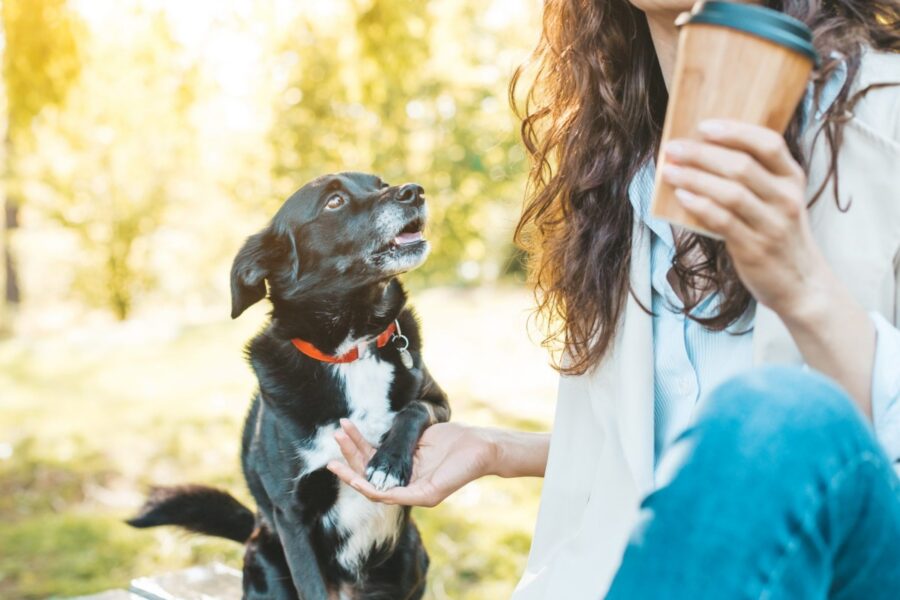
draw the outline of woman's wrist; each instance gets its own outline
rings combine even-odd
[[[816,270],[815,275],[809,276],[809,282],[795,300],[784,307],[773,308],[797,341],[801,339],[809,340],[818,346],[822,345],[829,346],[836,331],[842,329],[843,324],[850,322],[868,321],[868,317],[863,309],[828,267],[824,266]]]
[[[496,428],[478,428],[477,433],[486,445],[485,475],[494,475],[505,478],[522,477],[543,477],[546,467],[550,435],[546,433],[537,433],[507,430]]]
[[[826,316],[835,300],[835,294],[841,286],[823,258],[820,258],[815,266],[809,269],[805,276],[805,280],[795,286],[797,290],[782,305],[771,307],[781,318],[790,327],[812,329],[818,327]]]
[[[862,412],[867,416],[871,416],[871,381],[875,349],[875,327],[864,308],[836,276],[827,267],[818,271],[817,275],[807,287],[806,294],[783,310],[776,310],[796,343],[806,364],[836,380],[856,401]]]

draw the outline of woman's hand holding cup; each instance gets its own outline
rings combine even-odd
[[[675,194],[680,204],[707,230],[723,239],[741,279],[756,299],[786,318],[811,312],[811,304],[827,302],[827,296],[834,283],[833,276],[812,234],[805,205],[806,177],[802,168],[792,156],[781,135],[765,127],[729,120],[709,120],[700,124],[701,141],[678,139],[668,142],[663,149],[666,159],[662,174],[663,181],[676,188]]]

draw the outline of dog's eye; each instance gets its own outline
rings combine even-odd
[[[339,194],[334,194],[328,198],[326,204],[326,208],[330,210],[335,210],[339,208],[344,205],[345,199]]]

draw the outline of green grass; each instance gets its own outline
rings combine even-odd
[[[0,344],[0,598],[19,599],[78,595],[126,585],[131,578],[218,560],[239,568],[242,549],[235,543],[167,530],[135,531],[121,522],[138,507],[149,485],[200,482],[222,486],[249,503],[238,465],[239,433],[254,380],[242,356],[242,346],[265,319],[262,305],[237,321],[178,324],[149,319],[18,338]],[[517,288],[474,290],[436,290],[416,295],[416,305],[423,320],[428,366],[450,396],[455,420],[545,430],[552,410],[554,380],[541,351],[528,342],[524,329],[529,297]],[[436,509],[417,509],[414,514],[432,559],[429,598],[475,600],[507,597],[525,565],[541,482],[534,480],[505,481],[491,477],[468,486]]]

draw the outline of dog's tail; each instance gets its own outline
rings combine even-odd
[[[168,487],[154,487],[145,503],[136,516],[126,521],[130,525],[137,528],[146,528],[164,525],[179,526],[190,531],[229,539],[243,543],[250,537],[255,525],[254,513],[225,491],[198,485],[185,485]]]

